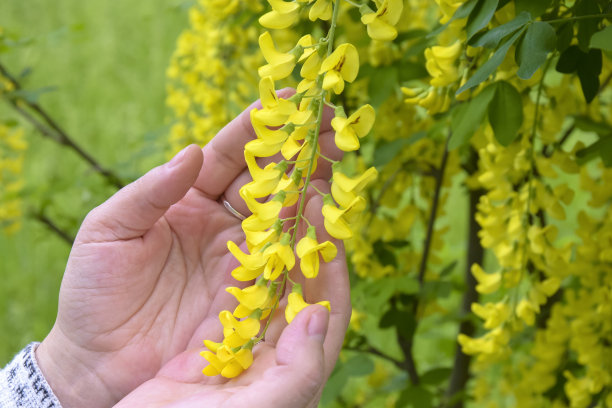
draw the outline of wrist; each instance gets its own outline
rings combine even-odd
[[[52,331],[38,347],[34,353],[40,369],[52,390],[64,408],[81,407],[85,406],[94,408],[111,406],[116,403],[117,399],[98,375],[95,366],[95,360],[87,357],[83,350],[75,346],[54,327]]]

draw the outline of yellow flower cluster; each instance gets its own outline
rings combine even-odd
[[[28,146],[24,136],[23,129],[8,126],[0,122],[0,227],[7,233],[12,233],[18,230],[21,224],[22,210],[22,201],[20,195],[23,188],[23,165],[25,152]]]
[[[240,194],[252,214],[242,222],[247,248],[246,252],[230,241],[227,246],[240,264],[231,274],[236,280],[256,283],[243,289],[232,287],[227,289],[239,303],[233,313],[224,310],[219,316],[224,328],[224,338],[220,344],[205,340],[208,350],[201,353],[210,364],[202,371],[207,375],[222,375],[232,379],[251,364],[253,345],[264,338],[270,319],[284,293],[289,293],[285,316],[288,323],[308,304],[294,274],[290,275],[299,260],[299,270],[305,279],[316,279],[320,269],[320,259],[327,263],[337,256],[337,247],[330,241],[320,242],[315,228],[304,215],[306,193],[310,187],[323,196],[322,213],[326,232],[336,239],[350,239],[353,235],[352,225],[367,205],[360,193],[378,175],[374,167],[352,177],[342,173],[339,163],[321,153],[319,142],[323,113],[326,105],[333,107],[335,115],[331,122],[336,146],[342,151],[349,152],[359,149],[361,139],[371,131],[375,117],[374,109],[367,103],[348,116],[343,107],[332,104],[332,97],[343,92],[346,84],[354,81],[359,71],[359,56],[354,44],[345,43],[335,46],[335,34],[341,3],[327,0],[288,2],[268,0],[272,10],[260,17],[259,22],[268,29],[285,29],[297,23],[301,12],[307,12],[310,20],[329,20],[330,28],[326,36],[318,39],[309,34],[300,38],[292,49],[284,51],[278,49],[270,32],[266,31],[259,36],[258,42],[266,63],[258,68],[261,108],[251,110],[251,121],[257,137],[245,145],[245,159],[253,180],[240,188]],[[389,36],[395,16],[389,16],[388,11],[402,11],[395,0],[379,2],[377,12],[362,10],[369,32],[377,35],[382,31]],[[333,162],[331,194],[324,194],[309,184],[319,159]],[[290,76],[298,67],[301,78],[296,94],[287,99],[277,96],[274,83]],[[279,162],[271,162],[261,169],[257,158],[283,157]],[[281,216],[282,208],[291,208],[296,214],[290,217]],[[304,224],[308,225],[306,234],[298,240],[298,231]],[[320,301],[320,305],[330,308],[330,301]],[[262,331],[260,322],[268,319]]]
[[[244,27],[241,18],[245,13],[257,13],[263,11],[263,2],[259,1],[252,2],[208,0],[199,0],[198,4],[189,10],[190,28],[183,32],[177,42],[177,46],[167,71],[168,82],[166,104],[173,111],[175,120],[172,124],[170,135],[171,155],[190,143],[205,144],[228,122],[253,100],[257,83],[256,71],[261,59],[254,45],[257,41],[258,29],[252,25]]]
[[[484,128],[472,142],[479,155],[479,172],[467,183],[472,188],[484,188],[487,192],[480,202],[477,219],[482,228],[480,235],[482,245],[492,250],[499,268],[495,273],[486,273],[478,264],[471,267],[478,284],[476,288],[489,302],[472,304],[472,311],[484,321],[485,335],[473,338],[461,334],[458,339],[465,353],[476,355],[482,371],[477,378],[482,384],[491,373],[484,368],[495,362],[500,363],[505,375],[499,392],[513,396],[518,406],[530,407],[551,406],[566,406],[562,400],[547,396],[550,390],[559,385],[559,371],[563,372],[562,384],[570,407],[589,407],[594,398],[610,387],[612,367],[612,318],[610,304],[612,272],[607,265],[610,241],[607,224],[612,192],[610,188],[612,172],[601,165],[598,169],[577,165],[575,153],[585,145],[577,143],[570,151],[557,147],[557,136],[562,129],[563,118],[578,109],[580,96],[573,82],[565,79],[559,83],[545,87],[544,93],[548,99],[560,104],[558,108],[542,107],[539,120],[533,116],[535,102],[525,98],[526,121],[523,138],[507,147],[500,146],[494,139],[490,128]],[[568,206],[574,199],[578,174],[581,190],[591,193],[590,208],[606,207],[606,212],[596,218],[584,211],[578,213],[576,234],[583,242],[559,238],[560,227],[567,230]],[[533,337],[527,356],[510,352],[518,338],[525,345],[525,335]],[[527,136],[535,120],[542,146],[533,146]],[[477,401],[491,401],[490,389],[478,388]],[[577,356],[571,363],[581,368],[564,369],[569,355]],[[516,87],[525,87],[529,84],[515,82]]]

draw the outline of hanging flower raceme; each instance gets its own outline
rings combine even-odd
[[[232,287],[226,288],[238,303],[233,312],[225,310],[219,315],[224,337],[220,343],[204,341],[208,350],[201,353],[210,364],[202,371],[207,375],[220,375],[230,378],[235,377],[252,363],[252,346],[265,338],[267,327],[261,321],[270,318],[278,307],[283,293],[288,293],[288,304],[285,310],[286,322],[290,322],[307,305],[301,287],[291,278],[296,272],[308,279],[315,279],[324,271],[321,262],[331,262],[339,252],[332,241],[319,241],[316,230],[304,213],[307,191],[320,192],[311,186],[311,176],[317,169],[319,157],[334,162],[334,181],[331,195],[325,195],[322,213],[327,234],[339,239],[348,239],[352,234],[351,225],[367,205],[365,198],[359,195],[366,185],[377,176],[374,167],[360,175],[350,176],[341,173],[337,162],[325,156],[320,147],[321,125],[325,105],[335,106],[336,117],[331,121],[335,132],[334,142],[343,151],[356,151],[360,145],[359,139],[364,137],[372,130],[375,114],[371,105],[364,105],[347,118],[342,107],[334,105],[331,97],[344,91],[345,83],[354,81],[359,71],[359,57],[354,45],[345,43],[333,48],[340,3],[327,0],[289,2],[269,0],[272,10],[260,17],[261,24],[269,28],[289,27],[298,21],[300,9],[310,6],[309,19],[331,20],[330,30],[324,38],[316,39],[311,35],[302,36],[288,54],[278,51],[269,32],[264,32],[259,38],[259,45],[267,63],[258,70],[260,76],[259,89],[262,107],[251,111],[250,116],[256,138],[245,145],[244,157],[252,180],[238,191],[252,214],[241,222],[246,239],[246,250],[229,241],[228,248],[240,264],[232,271],[232,277],[239,281],[252,283],[244,288]],[[275,90],[275,81],[289,77],[300,63],[301,82],[295,95],[288,99],[279,98]],[[259,166],[257,159],[273,157],[280,153],[284,160]],[[379,8],[376,19],[370,23],[375,26],[389,17]],[[295,216],[283,218],[283,207],[295,207]],[[317,303],[331,310],[330,301],[322,300]],[[298,236],[305,225],[309,226],[303,237]]]

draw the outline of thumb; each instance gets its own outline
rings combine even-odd
[[[91,241],[104,241],[132,239],[144,235],[168,209],[172,205],[181,199],[193,185],[202,166],[203,158],[201,149],[196,145],[190,145],[177,154],[171,161],[153,169],[140,178],[120,190],[108,200],[90,212],[86,218],[77,239]]]
[[[283,331],[276,345],[276,366],[267,370],[261,379],[251,385],[246,399],[240,398],[242,402],[249,400],[249,406],[256,407],[281,407],[302,408],[316,406],[318,395],[324,381],[324,359],[323,344],[326,335],[329,318],[327,309],[319,305],[312,305],[301,311]]]

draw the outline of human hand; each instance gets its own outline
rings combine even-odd
[[[143,384],[116,405],[117,408],[158,407],[192,408],[206,406],[228,408],[234,407],[273,408],[308,408],[317,406],[320,395],[327,373],[334,365],[327,360],[327,355],[323,347],[328,324],[328,312],[323,306],[313,305],[301,311],[287,328],[283,332],[275,345],[268,341],[255,347],[255,357],[254,364],[240,376],[231,380],[220,379],[224,382],[215,382],[210,379],[204,379],[196,367],[190,368],[197,359],[197,351],[187,352],[169,363],[155,378]],[[186,375],[190,370],[194,374]]]
[[[236,263],[226,246],[228,239],[238,243],[245,240],[238,220],[217,201],[223,196],[239,211],[246,214],[247,210],[238,197],[238,189],[249,180],[242,153],[243,145],[254,137],[247,111],[220,132],[203,150],[191,145],[169,163],[155,169],[119,192],[88,215],[80,230],[70,256],[61,289],[58,316],[53,329],[37,350],[39,365],[64,406],[109,406],[157,373],[163,365],[185,350],[200,346],[203,338],[213,339],[219,330],[218,313],[235,305],[234,298],[223,290],[229,285],[238,286],[229,273]],[[332,175],[329,166],[321,162],[315,178],[326,180]],[[346,306],[337,306],[337,313],[347,313]],[[337,156],[337,151],[326,151],[327,156]],[[203,367],[203,359],[197,357],[195,361]],[[336,320],[346,320],[343,315]]]

